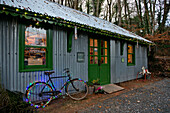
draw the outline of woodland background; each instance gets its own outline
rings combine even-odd
[[[170,32],[170,10],[169,12],[170,4],[170,0],[49,0],[49,1],[58,3],[75,9],[89,14],[103,19],[111,22],[126,29],[143,37],[150,40],[155,43],[155,44],[156,45],[151,47],[151,52],[148,48],[148,53],[149,57],[148,61],[149,65],[149,71],[153,73],[154,76],[161,76],[161,77],[165,76],[170,77],[170,36],[169,38]],[[0,85],[0,112],[5,112],[9,111],[18,112],[34,112],[34,110],[31,106],[26,103],[22,101],[22,94],[17,93],[6,90]]]
[[[154,73],[154,75],[164,76],[168,76],[170,77],[170,27],[170,10],[169,12],[170,4],[170,0],[48,0],[54,2],[55,2],[59,4],[64,5],[69,7],[86,13],[103,19],[111,22],[126,29],[143,37],[150,40],[156,44],[155,46],[151,47],[151,52],[149,49],[149,70]]]

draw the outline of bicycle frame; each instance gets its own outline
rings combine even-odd
[[[54,71],[48,71],[43,73],[49,77],[50,78],[45,81],[46,82],[40,81],[35,82],[29,86],[26,90],[26,101],[30,103],[30,104],[35,106],[36,107],[45,107],[51,100],[56,98],[61,95],[62,95],[62,90],[65,89],[65,91],[66,95],[67,95],[74,100],[80,100],[84,99],[87,95],[88,91],[88,87],[86,83],[85,85],[84,83],[84,81],[78,78],[73,78],[72,80],[71,74],[68,68],[67,67],[64,71],[63,76],[51,76]],[[57,79],[58,78],[65,78],[64,81],[66,80],[66,81],[58,91],[57,85],[56,87],[54,82],[53,79]],[[81,86],[82,85],[79,85],[80,82],[83,83],[85,86],[85,93],[83,92],[85,95],[82,95]],[[73,96],[76,91],[76,94],[78,90],[78,93],[83,97],[75,97]],[[37,100],[41,101],[37,103],[36,102]],[[52,83],[49,83],[50,82]],[[36,86],[37,85],[39,86]]]
[[[67,84],[69,79],[70,82],[72,80],[70,76],[70,74],[66,75],[68,76],[60,76],[54,77],[50,77],[50,75],[48,75],[49,79],[46,83],[47,83],[51,82],[52,86],[52,89],[53,87],[55,91],[53,92],[55,92],[59,91],[61,94],[61,90],[64,90],[63,89]],[[53,83],[52,80],[52,79],[63,78],[67,78],[65,77],[70,77],[68,79],[60,89],[60,90],[56,90],[56,88]],[[46,87],[44,86],[41,90],[42,93],[52,93],[50,92],[43,92],[44,88]],[[72,85],[74,89],[78,91],[80,89],[75,88],[74,84],[71,82]]]

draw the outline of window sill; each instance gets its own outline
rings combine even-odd
[[[127,64],[127,66],[135,66],[135,64]]]
[[[42,71],[53,70],[53,68],[38,68],[34,69],[36,68],[32,69],[33,68],[29,69],[23,69],[18,71],[21,72],[29,72],[38,71]]]

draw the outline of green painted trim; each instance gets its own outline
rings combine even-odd
[[[124,50],[124,46],[125,42],[124,41],[120,41],[120,54],[122,57]]]
[[[53,48],[52,50],[53,46],[53,41],[52,41],[53,39],[52,32],[53,34],[52,30],[48,29],[50,30],[47,30],[47,47],[37,46],[33,46],[25,45],[25,25],[21,24],[19,26],[19,72],[37,71],[52,70],[53,68]],[[24,51],[25,47],[41,48],[46,48],[46,65],[37,65],[25,66],[24,63]]]
[[[24,68],[24,47],[25,49],[24,45],[25,41],[24,43],[25,37],[25,32],[24,34],[25,30],[25,26],[21,24],[19,24],[19,71],[23,70]],[[23,37],[24,37],[24,38],[23,39]]]
[[[135,66],[136,61],[134,60],[136,59],[135,56],[135,45],[131,43],[127,43],[127,66]],[[133,55],[132,53],[128,53],[128,44],[131,44],[133,48]],[[132,63],[128,63],[128,54],[132,54]]]
[[[70,53],[72,49],[72,41],[73,31],[68,30],[67,33],[67,52],[69,52]]]
[[[110,62],[110,40],[102,38],[103,37],[99,35],[95,36],[97,35],[89,35],[88,40],[88,81],[89,83],[93,81],[90,81],[90,79],[96,79],[91,76],[94,75],[90,73],[90,66],[96,66],[97,69],[99,74],[96,75],[97,79],[99,79],[99,81],[100,85],[103,85],[111,83],[111,79],[110,66],[111,65]],[[101,55],[101,48],[106,49],[105,47],[101,47],[101,40],[106,41],[107,41],[107,51],[108,49],[107,53],[108,51],[107,55],[108,54],[107,57],[107,64],[101,64],[102,66],[106,66],[106,65],[110,68],[107,68],[108,72],[108,83],[102,83],[102,81],[100,81],[100,79],[102,79],[101,75],[100,77],[100,72],[101,70],[98,69],[101,68],[102,67],[98,67],[98,64],[90,64],[90,56],[98,56],[99,59],[97,60],[101,60],[101,57],[104,57],[104,62],[105,60],[105,55],[106,57],[105,53],[104,55]],[[98,48],[98,55],[94,55],[94,52],[93,55],[90,55],[90,47],[94,48]],[[98,47],[90,46],[90,39],[93,39],[93,46],[94,44],[94,39],[97,39],[98,41]],[[96,37],[98,38],[95,38]]]
[[[44,71],[53,70],[53,68],[35,68],[29,69],[30,68],[26,69],[20,70],[20,72],[27,72],[40,71]]]
[[[47,40],[48,38],[47,43],[47,56],[48,54],[47,59],[47,67],[51,69],[53,69],[53,31],[49,29],[48,31],[47,29]]]
[[[129,63],[128,62],[127,66],[135,66],[135,64]]]
[[[29,45],[25,45],[25,47],[29,47],[36,48],[46,48],[48,47],[40,46],[35,46]]]

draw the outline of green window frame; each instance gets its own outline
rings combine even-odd
[[[25,35],[26,25],[20,24],[19,27],[19,72],[24,72],[35,71],[39,71],[52,70],[53,68],[53,54],[52,50],[53,52],[52,46],[53,48],[52,35],[52,30],[48,29],[47,31],[46,29],[46,44],[45,46],[35,45],[37,46],[33,45],[26,45],[25,42]],[[36,55],[39,53],[35,50],[42,52],[43,52],[42,50],[46,51],[44,52],[46,53],[41,53],[44,55],[39,57],[41,57],[45,56],[45,61],[43,61],[43,58],[41,58],[41,61],[46,63],[44,63],[40,65],[35,63],[37,65],[31,64],[33,65],[27,65],[29,64],[25,63],[25,58],[27,58],[23,55],[25,55],[25,51],[27,51],[28,49],[29,53],[32,49],[34,50]]]
[[[134,66],[135,64],[135,46],[132,44],[127,44],[127,65],[130,66]]]

